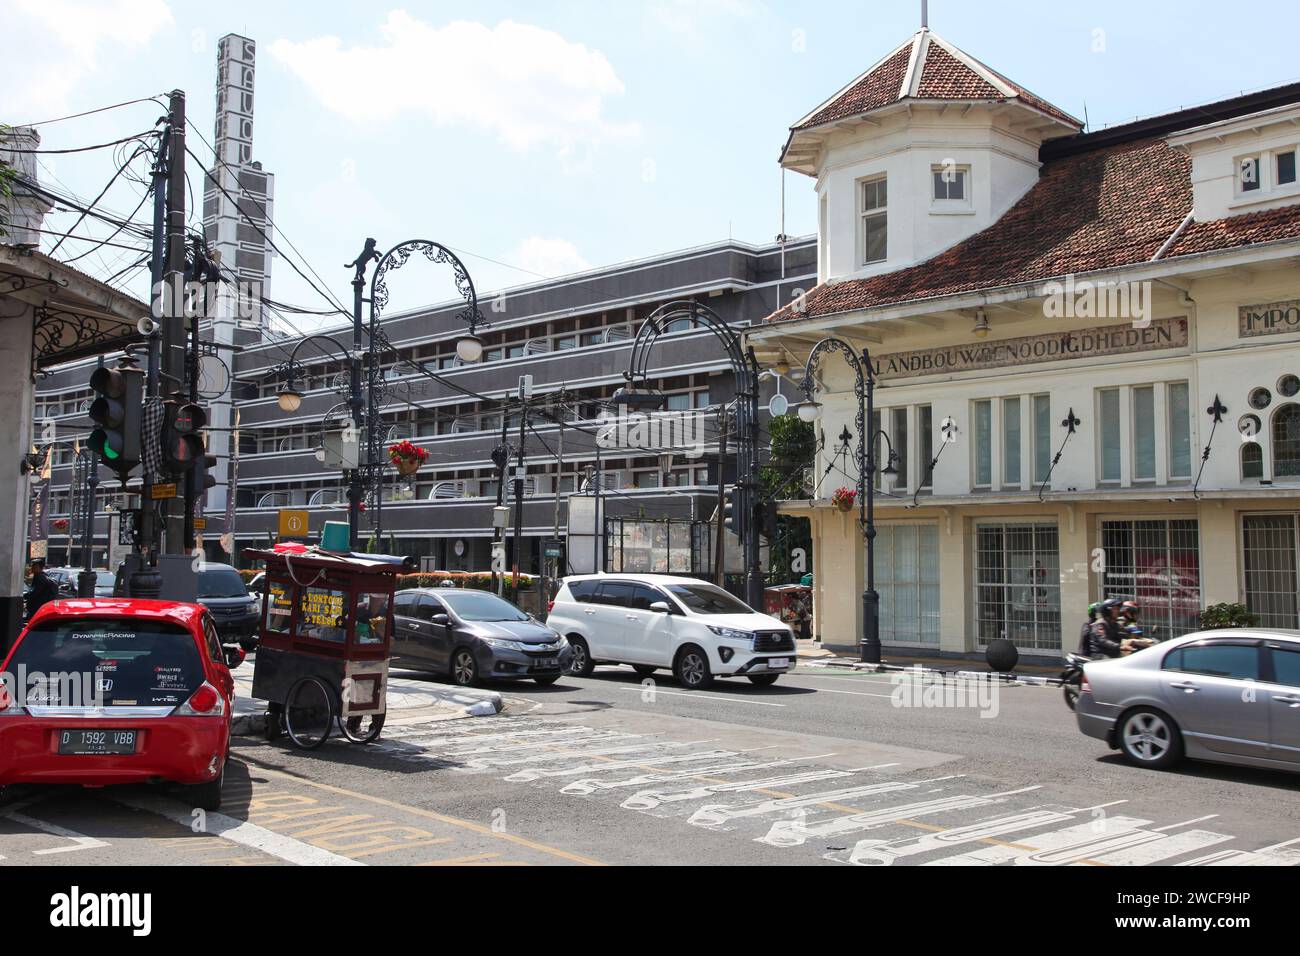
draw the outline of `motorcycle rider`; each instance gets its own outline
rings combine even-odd
[[[1122,600],[1113,597],[1097,604],[1097,618],[1089,629],[1087,653],[1093,657],[1116,658],[1130,652],[1124,643],[1126,637],[1121,616]]]
[[[1077,653],[1086,656],[1090,656],[1090,644],[1092,628],[1097,618],[1099,603],[1093,602],[1088,605],[1088,616],[1081,628]]]

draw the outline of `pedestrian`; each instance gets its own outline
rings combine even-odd
[[[27,617],[29,621],[41,607],[45,604],[58,599],[58,588],[54,581],[45,574],[45,560],[38,558],[31,562],[30,586],[25,598]]]

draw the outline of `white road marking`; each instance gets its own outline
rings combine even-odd
[[[732,820],[782,812],[786,810],[904,790],[916,790],[920,783],[887,782],[839,789],[794,797],[776,798],[738,806],[712,805],[702,807],[693,813],[688,822],[696,826],[714,827],[724,825]]]
[[[1074,819],[1067,813],[1047,809],[990,819],[971,825],[893,841],[863,840],[858,842],[847,858],[848,863],[861,866],[890,865],[901,858],[947,848],[953,846],[1007,835],[1021,830],[1038,829],[1055,824],[1068,822]],[[825,859],[839,859],[842,853],[826,854]]]
[[[742,751],[713,750],[669,756],[631,759],[581,764],[575,767],[564,767],[556,769],[539,769],[533,768],[517,771],[503,778],[507,782],[527,782],[543,778],[571,776],[583,773],[596,773],[633,767],[656,766],[713,759],[731,758],[739,755]]]
[[[23,825],[72,841],[74,845],[32,851],[34,855],[50,855],[109,846],[107,842],[85,835],[53,823],[35,818],[14,810],[3,813],[5,817]]]
[[[707,700],[784,708],[786,704],[750,700],[738,697],[724,697],[705,695],[695,692],[675,692],[662,690],[656,687],[653,692],[656,695],[677,696],[703,700]],[[642,693],[646,690],[640,685],[634,687],[620,686],[620,690],[638,693]]]
[[[1204,816],[1168,825],[1163,827],[1153,828],[1158,832],[1162,832],[1210,820],[1219,817],[1219,814],[1210,814]]]
[[[755,841],[782,847],[802,845],[810,837],[826,837],[870,829],[902,819],[994,805],[1001,802],[1007,797],[1039,788],[1031,787],[986,796],[958,795],[900,805],[886,807],[835,818],[810,825],[798,820],[782,820],[774,824],[766,835]]]
[[[1086,846],[1093,852],[1102,852],[1096,848],[1100,839],[1114,839],[1131,834],[1145,832],[1140,829],[1149,826],[1153,820],[1116,816],[1105,819],[1104,829],[1099,829],[1097,820],[1033,837],[1033,847],[1022,839],[1022,846],[991,846],[925,863],[926,866],[1002,865],[1023,863],[1036,856],[1041,859],[1047,855]],[[1112,845],[1108,849],[1119,849],[1118,845]]]
[[[832,779],[840,779],[853,775],[849,771],[822,769],[743,782],[714,784],[676,790],[642,790],[627,797],[620,805],[624,809],[645,811],[656,808],[663,804],[703,799],[719,793],[740,793]]]
[[[299,865],[321,865],[362,866],[366,864],[277,833],[252,823],[241,821],[217,812],[206,812],[204,832],[271,855],[287,862]],[[119,803],[163,817],[189,830],[194,819],[190,808],[162,797],[135,796],[114,798]]]
[[[1232,840],[1233,836],[1204,830],[1191,830],[1176,834],[1166,835],[1155,829],[1154,833],[1162,833],[1158,841],[1088,857],[1090,861],[1112,866],[1140,866],[1151,865],[1185,853],[1201,850],[1214,845]]]

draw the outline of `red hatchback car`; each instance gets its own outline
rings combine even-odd
[[[42,607],[19,636],[3,667],[4,686],[0,693],[0,786],[19,784],[68,784],[88,786],[167,781],[187,785],[191,804],[207,810],[218,810],[230,740],[235,687],[213,622],[202,605],[134,599],[79,599],[55,601]]]

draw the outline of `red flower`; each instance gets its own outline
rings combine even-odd
[[[852,489],[841,487],[834,492],[831,499],[833,505],[838,508],[845,510],[849,510],[854,506],[857,496],[857,491]]]

